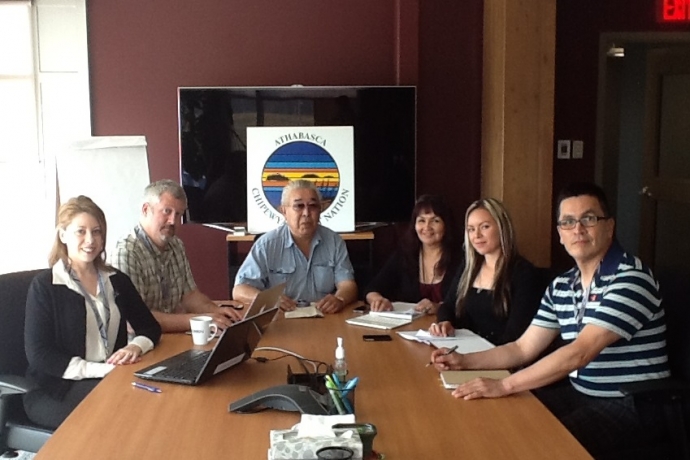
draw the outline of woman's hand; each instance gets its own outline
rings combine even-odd
[[[381,297],[369,302],[372,311],[392,311],[393,307],[392,303],[387,298]]]
[[[429,333],[433,336],[443,337],[454,336],[455,330],[450,321],[444,321],[439,323],[432,323],[429,329]]]
[[[130,344],[126,346],[115,352],[107,359],[106,363],[110,364],[119,365],[132,364],[137,362],[141,359],[142,349],[138,346],[134,344]]]
[[[420,301],[415,307],[416,311],[424,313],[428,315],[435,315],[439,308],[439,304],[435,303],[430,300],[425,298]]]

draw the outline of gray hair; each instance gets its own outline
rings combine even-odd
[[[318,202],[321,203],[322,199],[321,193],[312,181],[303,179],[299,179],[297,180],[292,180],[283,188],[281,198],[281,205],[286,206],[289,204],[288,201],[290,195],[293,190],[302,189],[308,189],[314,191]]]
[[[182,186],[178,183],[172,180],[167,179],[163,179],[150,184],[145,188],[144,193],[143,203],[156,204],[164,193],[169,193],[174,198],[183,202],[186,209],[188,201],[186,194]]]

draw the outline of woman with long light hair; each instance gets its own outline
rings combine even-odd
[[[476,201],[470,205],[465,214],[464,250],[465,256],[464,268],[458,272],[453,283],[454,287],[445,298],[437,316],[437,323],[432,324],[429,331],[432,335],[441,336],[453,335],[456,329],[464,328],[472,330],[496,345],[507,343],[518,338],[529,325],[539,306],[543,290],[540,275],[532,264],[519,254],[512,222],[503,204],[496,199],[488,198]]]

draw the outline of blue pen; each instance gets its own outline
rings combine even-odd
[[[345,397],[350,391],[354,389],[357,384],[359,379],[358,377],[354,377],[354,378],[347,382],[342,392],[342,396]]]
[[[343,389],[343,386],[338,377],[336,373],[332,373],[332,378],[338,389],[341,390]]]
[[[358,382],[358,377],[354,377],[354,378],[347,382],[344,386],[340,385],[340,396],[343,403],[350,414],[354,414],[354,410],[348,398],[346,397],[349,392],[354,389]],[[335,379],[335,374],[334,377]]]
[[[328,390],[334,403],[339,414],[343,415],[346,414],[346,410],[343,405],[343,401],[340,397],[337,390],[335,384],[329,375],[325,375],[325,381],[326,387]]]
[[[155,393],[161,393],[162,391],[160,388],[142,383],[138,382],[134,382],[130,383],[136,388],[137,388],[149,391]]]

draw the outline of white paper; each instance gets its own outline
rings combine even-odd
[[[393,310],[391,311],[371,311],[370,314],[376,316],[383,316],[395,318],[404,318],[412,320],[417,318],[421,316],[422,312],[415,310],[416,305],[415,303],[403,302],[395,301],[397,302],[392,302]]]
[[[355,423],[355,418],[354,414],[338,415],[327,415],[329,416],[306,414],[302,414],[300,422],[298,425],[298,432],[297,437],[336,437],[336,435],[332,428],[333,425],[338,424],[350,424]]]
[[[440,337],[432,336],[428,331],[420,329],[416,332],[410,331],[401,331],[397,334],[406,339],[432,345],[438,348],[444,347],[449,348],[457,346],[456,352],[464,354],[488,350],[495,347],[492,343],[473,332],[469,330],[465,329],[456,330],[454,336],[450,337]]]
[[[92,199],[105,213],[107,225],[106,253],[112,253],[118,239],[131,231],[139,220],[144,189],[150,182],[145,138],[141,136],[109,136],[84,139],[72,144],[57,156],[58,187],[61,204],[78,195],[85,195]]]
[[[294,310],[286,312],[284,315],[286,319],[305,318],[320,317],[324,316],[322,312],[317,309],[315,305],[311,305],[307,307],[299,307]]]

